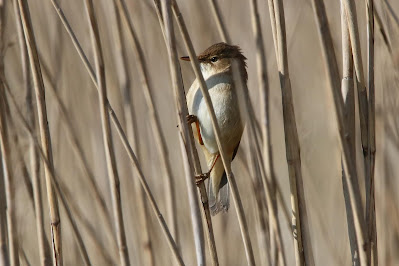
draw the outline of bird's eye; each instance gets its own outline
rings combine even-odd
[[[212,62],[216,62],[218,59],[218,57],[213,57],[209,60]]]

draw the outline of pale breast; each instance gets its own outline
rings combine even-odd
[[[238,144],[242,134],[243,128],[236,94],[232,86],[231,78],[225,74],[217,74],[208,78],[206,82],[214,108],[219,127],[221,131],[222,142],[226,148],[228,153],[232,153]],[[199,119],[202,138],[205,146],[211,154],[218,152],[217,144],[212,124],[211,118],[201,92],[198,88],[198,83],[194,82],[187,96],[190,113],[196,115]],[[193,88],[194,85],[197,89]]]

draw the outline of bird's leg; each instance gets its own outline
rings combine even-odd
[[[193,123],[197,124],[196,125],[197,132],[198,136],[198,140],[200,145],[204,145],[201,134],[200,129],[198,117],[194,115],[187,115],[187,122],[190,126]]]
[[[198,186],[208,178],[210,177],[210,174],[214,167],[216,163],[220,156],[219,152],[218,154],[214,160],[210,169],[208,172],[195,176],[195,181],[197,185]]]

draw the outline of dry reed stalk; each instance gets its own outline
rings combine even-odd
[[[369,149],[369,186],[366,191],[368,202],[368,206],[366,200],[366,228],[368,245],[369,251],[368,250],[369,261],[373,266],[378,266],[378,257],[377,234],[376,222],[375,203],[375,181],[374,183],[375,169],[376,139],[375,138],[376,133],[375,122],[375,93],[374,70],[374,17],[374,0],[366,0],[367,28],[367,60],[368,78],[369,100],[368,105],[369,119],[368,123]]]
[[[19,249],[17,229],[16,211],[15,196],[15,178],[13,175],[13,168],[11,164],[11,154],[9,138],[7,126],[6,121],[6,109],[5,111],[6,102],[5,93],[3,85],[4,84],[0,84],[0,148],[2,156],[2,166],[4,182],[6,205],[6,215],[8,235],[8,244],[10,263],[11,266],[19,266]],[[2,76],[4,73],[4,67],[3,62],[0,62],[0,72]]]
[[[116,240],[113,231],[111,218],[106,205],[104,197],[101,194],[99,186],[92,171],[89,166],[88,160],[84,153],[82,146],[79,142],[78,137],[76,133],[73,128],[73,123],[69,115],[66,107],[56,90],[56,85],[55,83],[49,67],[40,54],[39,53],[39,58],[42,67],[43,73],[49,83],[49,91],[53,94],[56,106],[57,106],[59,111],[59,115],[61,119],[64,123],[64,127],[66,130],[69,141],[72,149],[76,155],[77,159],[80,163],[85,176],[89,182],[89,188],[94,195],[95,201],[100,207],[101,213],[105,222],[105,223],[109,237],[113,239],[116,245]]]
[[[15,99],[10,89],[6,83],[4,76],[1,76],[1,83],[4,87],[10,98],[12,102],[15,107],[16,113],[21,121],[24,128],[33,140],[34,138],[35,145],[46,168],[49,174],[50,180],[56,193],[60,197],[62,205],[64,206],[68,219],[71,223],[74,235],[76,240],[83,259],[85,265],[91,265],[91,263],[88,256],[87,251],[75,220],[74,219],[71,211],[67,203],[67,201],[59,185],[57,176],[54,169],[55,168],[51,168],[51,164],[47,158],[45,152],[40,145],[38,140],[36,139],[35,134],[30,127],[28,122],[23,116],[21,111],[18,107]]]
[[[167,150],[165,137],[160,127],[160,120],[155,108],[152,92],[152,89],[149,83],[149,74],[141,45],[139,41],[127,8],[124,0],[115,0],[119,10],[121,13],[131,36],[132,45],[138,68],[147,105],[151,120],[151,126],[153,130],[157,148],[160,155],[160,159],[162,167],[162,172],[166,175],[164,176],[166,187],[165,195],[166,195],[167,214],[169,223],[171,227],[171,232],[176,242],[178,243],[178,234],[177,217],[175,193],[168,152]]]
[[[164,234],[165,234],[168,243],[177,261],[179,261],[180,265],[184,265],[175,243],[170,233],[165,221],[153,196],[146,181],[137,158],[132,149],[130,145],[126,135],[120,123],[118,118],[109,102],[107,100],[107,107],[112,121],[117,131],[123,145],[125,149],[128,154],[129,158],[136,168],[139,174],[139,178],[142,186],[151,206]],[[96,76],[85,54],[82,49],[80,44],[77,39],[69,23],[64,15],[62,10],[56,2],[52,0],[53,5],[55,9],[75,47],[88,73],[97,90],[98,88],[97,83]]]
[[[190,38],[184,23],[178,25],[191,60],[190,61],[197,79],[200,85],[200,89],[211,117],[213,128],[215,134],[219,152],[224,166],[228,181],[231,186],[231,190],[236,209],[247,258],[248,265],[254,265],[255,263],[247,225],[241,200],[238,192],[238,188],[231,170],[231,166],[227,162],[228,158],[226,156],[224,148],[221,143],[220,138],[220,133],[210,96],[200,69],[199,62],[196,55]],[[165,23],[165,31],[168,38],[168,49],[170,57],[170,66],[172,74],[172,79],[176,89],[178,89],[178,70],[176,48],[172,21],[165,19],[169,16],[170,6],[169,7],[170,1],[167,1],[162,4],[163,10],[163,15]],[[174,10],[178,7],[176,1],[173,1],[173,6]],[[177,17],[182,19],[181,12],[177,12]],[[178,21],[183,22],[183,19]]]
[[[175,92],[175,99],[177,107],[179,126],[184,143],[185,142],[187,151],[190,156],[186,156],[190,159],[190,164],[194,169],[194,175],[199,176],[202,172],[201,167],[193,136],[192,129],[193,128],[186,123],[186,117],[188,114],[186,99],[184,88]],[[203,214],[207,224],[206,234],[208,242],[208,246],[210,251],[212,264],[215,265],[219,265],[215,241],[211,216],[209,208],[208,198],[205,186],[203,182],[199,184],[198,189],[202,205]],[[155,0],[153,1],[160,26],[164,36],[165,44],[168,45],[168,40],[166,36],[161,7],[159,0]],[[172,6],[174,15],[179,27],[181,31],[187,31],[183,18],[176,2],[172,2]],[[179,80],[178,85],[182,84],[181,75],[178,75]]]
[[[261,129],[259,123],[255,119],[253,120],[249,120],[254,123],[255,131],[254,130],[255,136],[255,149],[257,153],[258,158],[260,161],[259,163],[261,167],[262,174],[265,175],[266,169],[265,171],[264,159],[259,147],[261,146],[258,144],[263,142],[263,136],[261,136]],[[284,218],[287,224],[287,228],[291,231],[291,225],[290,216],[288,208],[285,204],[282,194],[280,186],[276,179],[275,180],[275,187],[277,199],[283,212]],[[251,101],[249,99],[248,103],[249,109],[248,107],[248,112],[250,117],[256,117],[255,114]]]
[[[269,226],[271,251],[272,255],[276,247],[274,247],[274,240],[281,245],[277,248],[282,260],[282,264],[285,265],[286,261],[282,243],[280,226],[278,222],[275,177],[273,165],[273,159],[271,143],[270,120],[270,102],[268,82],[266,58],[259,14],[256,0],[250,1],[252,27],[256,46],[257,75],[258,79],[259,93],[262,99],[261,103],[262,125],[263,151],[263,163],[265,167],[265,173],[262,177],[262,181],[266,195],[266,199],[269,211]],[[256,117],[252,115],[251,124],[251,131],[253,131],[253,139],[257,140],[255,135],[256,133],[252,120]],[[247,103],[249,100],[249,96],[247,92],[246,95]],[[272,264],[278,263],[276,261],[275,263],[272,259]]]
[[[392,53],[392,49],[390,43],[390,41],[386,32],[384,28],[383,22],[382,22],[379,14],[376,8],[374,8],[374,18],[377,25],[379,29],[379,31],[383,39],[384,43],[388,50],[390,54]]]
[[[6,205],[5,188],[3,174],[3,170],[2,163],[0,163],[0,265],[9,265],[8,247],[7,242],[7,231],[6,210]],[[0,152],[0,159],[2,162],[2,156]]]
[[[370,164],[369,137],[369,119],[367,91],[365,83],[362,58],[358,26],[357,25],[357,15],[356,8],[354,0],[345,0],[343,1],[347,17],[347,20],[350,38],[354,63],[357,81],[358,100],[360,125],[361,139],[363,154],[365,173],[366,199],[366,209],[367,211],[370,201],[369,195],[370,179]]]
[[[389,2],[390,1],[385,0],[381,1],[384,3],[387,8],[389,13],[397,26],[398,28],[399,26],[399,18],[394,11],[394,10]]]
[[[114,219],[120,258],[120,265],[130,265],[125,231],[123,219],[122,205],[120,191],[120,183],[117,169],[113,143],[112,139],[109,114],[107,108],[107,93],[105,71],[100,37],[92,0],[85,0],[87,15],[91,31],[92,48],[93,49],[98,88],[98,92],[102,125],[103,138],[106,158],[109,183],[111,192],[114,215]]]
[[[179,253],[178,247],[174,241],[172,236],[152,194],[146,181],[142,170],[136,156],[133,151],[122,128],[120,123],[110,105],[108,105],[110,114],[115,127],[121,139],[122,143],[128,154],[129,158],[136,168],[139,175],[139,178],[151,206],[165,236],[173,254],[179,265],[185,265]]]
[[[44,87],[39,60],[38,57],[34,34],[31,23],[28,4],[26,1],[18,0],[19,10],[24,31],[27,48],[29,56],[30,65],[33,76],[39,120],[39,126],[41,138],[41,146],[50,165],[50,169],[54,168],[52,155],[51,142],[47,118]],[[62,254],[61,231],[59,211],[57,198],[54,192],[49,175],[51,175],[47,167],[45,171],[47,194],[50,212],[50,220],[53,251],[53,264],[59,266],[63,266]]]
[[[289,74],[285,22],[284,10],[282,0],[268,0],[273,2],[273,9],[269,11],[274,13],[275,21],[271,21],[272,26],[274,24],[276,28],[276,37],[275,41],[277,41],[278,55],[277,59],[282,97],[283,114],[286,149],[286,153],[288,168],[290,182],[291,196],[291,202],[293,214],[292,219],[296,265],[306,265],[310,266],[314,264],[309,227],[301,169],[300,147],[296,125],[295,113],[293,103],[293,99]],[[273,18],[273,14],[271,14],[271,19]]]
[[[114,12],[115,16],[115,23],[111,23],[114,27],[114,39],[117,47],[115,59],[117,68],[117,72],[121,94],[122,95],[123,109],[125,120],[125,126],[127,131],[127,135],[132,144],[134,150],[138,151],[138,147],[137,123],[135,119],[134,108],[131,99],[131,84],[127,66],[127,61],[126,48],[123,39],[123,34],[121,17],[117,5],[115,1],[113,1]],[[151,238],[150,239],[149,230],[150,224],[149,224],[147,207],[145,203],[145,197],[143,189],[138,178],[134,178],[134,189],[136,193],[131,196],[135,198],[137,205],[137,215],[139,218],[139,225],[140,229],[139,236],[142,248],[143,248],[143,260],[141,264],[150,266],[154,265],[154,257]],[[134,174],[133,171],[129,174]]]
[[[351,156],[355,165],[356,165],[356,150],[355,119],[355,101],[354,90],[353,67],[353,59],[349,35],[349,31],[343,1],[341,0],[341,22],[342,40],[343,72],[343,76],[341,86],[341,91],[344,102],[344,114],[346,118],[347,127],[349,135],[346,140],[350,148]],[[359,265],[359,253],[358,244],[356,238],[353,214],[353,209],[351,208],[347,182],[344,171],[343,169],[342,174],[343,191],[346,209],[348,232],[350,245],[352,258],[352,265]],[[352,180],[352,182],[356,182],[355,188],[359,187],[358,180]],[[360,191],[355,192],[360,194]]]
[[[230,44],[231,44],[231,40],[226,29],[226,28],[225,24],[221,18],[221,12],[218,4],[217,1],[213,0],[208,0],[209,5],[211,6],[212,14],[214,18],[220,35],[222,40],[227,43]]]
[[[6,217],[7,215],[6,211],[7,207],[6,199],[5,180],[4,178],[3,159],[2,153],[0,151],[0,162],[1,160],[0,167],[0,265],[9,265],[9,261],[7,239],[7,221]],[[3,42],[0,42],[0,46],[2,46],[4,41],[4,37],[3,36],[4,32],[5,20],[5,2],[0,1],[0,40]],[[0,92],[0,102],[3,99],[2,92]],[[1,60],[0,63],[3,68],[3,60]],[[1,116],[1,109],[0,114]]]
[[[356,167],[351,155],[351,150],[345,138],[350,135],[347,127],[347,123],[344,112],[344,104],[341,92],[340,91],[340,79],[331,35],[328,24],[324,3],[320,0],[313,0],[312,2],[320,38],[323,55],[325,62],[328,80],[334,102],[334,109],[336,116],[339,134],[340,138],[339,139],[343,156],[342,158],[349,195],[351,208],[352,208],[357,242],[359,247],[359,253],[360,265],[366,265],[367,258],[365,250],[364,225],[364,218],[362,204],[360,197],[360,194],[355,192],[360,190],[360,188],[353,188],[357,185],[351,180],[357,180]]]
[[[40,177],[40,165],[37,152],[33,140],[29,140],[30,165],[32,184],[32,189],[36,226],[40,259],[42,265],[50,265],[51,263],[50,247],[45,235],[42,196]],[[17,1],[14,1],[14,10],[20,48],[22,72],[23,76],[23,82],[26,93],[26,101],[28,120],[32,129],[36,129],[37,128],[32,96],[32,89],[30,85],[30,81],[29,62],[24,33],[23,32],[23,28],[19,12]]]
[[[194,171],[193,167],[190,163],[188,158],[189,152],[184,142],[182,134],[179,134],[180,146],[181,146],[182,158],[185,174],[187,186],[189,201],[193,232],[194,238],[197,263],[198,266],[202,266],[206,265],[204,246],[203,230],[201,229],[203,228],[199,206],[198,198],[197,196],[195,184],[193,179],[193,175]]]
[[[59,187],[66,201],[65,201],[68,205],[71,211],[80,221],[85,229],[87,230],[89,238],[91,238],[93,242],[94,246],[97,250],[103,257],[103,261],[109,264],[115,264],[108,253],[109,247],[104,247],[97,237],[98,235],[91,224],[80,209],[77,205],[72,199],[71,193],[68,190],[66,186],[61,179],[57,182],[59,183]],[[48,70],[41,60],[45,76],[48,76]],[[35,150],[36,150],[35,138],[30,134],[30,138],[33,142]],[[49,249],[49,245],[46,238],[44,244],[46,249]],[[9,119],[10,126],[16,128],[13,124],[13,119]],[[47,261],[48,259],[41,264],[44,265],[48,265],[45,263],[52,263]],[[50,87],[54,85],[50,80]],[[15,141],[14,146],[19,145]],[[6,104],[7,110],[9,109],[8,104]],[[29,125],[32,132],[33,132],[31,125]],[[51,80],[51,77],[47,78]],[[32,206],[35,208],[35,205]],[[8,110],[8,114],[10,111]]]
[[[1,158],[0,167],[1,172],[0,177],[1,179],[0,184],[1,188],[0,192],[2,195],[0,199],[0,206],[2,209],[0,212],[0,248],[1,264],[14,266],[15,265],[19,265],[19,259],[18,254],[19,248],[16,219],[15,188],[15,182],[11,162],[11,153],[7,127],[6,108],[6,100],[4,88],[2,83],[0,83],[0,160]],[[5,47],[4,32],[6,20],[5,13],[7,6],[5,2],[0,1],[0,74],[3,75],[5,71],[4,66]],[[9,254],[7,254],[7,246],[8,250]]]

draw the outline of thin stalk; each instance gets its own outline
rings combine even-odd
[[[352,158],[350,148],[346,139],[350,134],[347,126],[347,122],[344,113],[344,104],[341,91],[340,90],[340,79],[331,35],[328,24],[324,3],[320,0],[313,0],[312,2],[319,35],[327,72],[327,76],[332,95],[334,102],[334,109],[336,116],[339,134],[340,138],[339,139],[343,157],[342,158],[349,195],[350,200],[350,204],[354,214],[354,222],[357,242],[359,247],[359,251],[360,265],[366,265],[367,258],[365,250],[364,223],[364,217],[362,203],[359,194],[355,192],[355,188],[356,184],[353,184],[352,180],[357,180],[356,167]]]
[[[366,199],[370,199],[366,203],[366,228],[369,252],[369,261],[372,265],[377,266],[378,264],[377,228],[376,227],[375,200],[375,181],[374,183],[375,169],[376,139],[375,138],[376,133],[375,124],[375,92],[374,69],[374,16],[374,0],[366,0],[367,28],[367,63],[368,77],[369,99],[368,112],[369,110],[369,126],[368,131],[369,141],[369,186],[366,191]]]
[[[390,54],[392,53],[392,50],[388,36],[384,28],[384,26],[382,22],[379,14],[376,8],[372,8],[374,9],[374,18],[380,33],[383,39],[384,43],[386,46]]]
[[[92,0],[85,0],[87,15],[91,31],[92,48],[93,48],[96,73],[97,77],[98,93],[99,98],[103,137],[108,175],[110,188],[111,192],[114,215],[114,220],[116,228],[117,240],[120,258],[120,264],[125,266],[130,265],[125,230],[123,220],[122,204],[121,200],[119,175],[117,170],[116,161],[110,126],[110,119],[107,107],[108,100],[107,99],[107,93],[105,71],[100,37]]]
[[[366,191],[369,192],[370,182],[370,166],[369,135],[369,118],[367,92],[364,75],[359,34],[357,23],[357,18],[355,2],[354,0],[344,0],[343,2],[345,7],[350,38],[355,69],[357,81],[358,98],[359,114],[360,125],[361,139],[363,154],[365,173],[365,179]],[[368,207],[370,199],[369,198],[369,193],[366,193],[366,211]]]
[[[38,246],[41,264],[44,265],[49,266],[51,263],[50,247],[45,234],[44,223],[44,219],[42,197],[42,192],[40,178],[40,164],[34,142],[31,138],[29,141],[29,152],[30,160],[31,180],[32,178],[31,186],[27,187],[29,192],[32,187],[32,192],[35,215],[36,226],[38,241]],[[36,118],[34,110],[32,95],[32,89],[30,85],[30,79],[28,51],[27,52],[25,37],[23,32],[23,28],[17,2],[16,0],[14,6],[16,24],[20,48],[23,82],[26,93],[25,100],[26,103],[28,120],[32,129],[36,129]],[[27,172],[24,175],[26,181],[29,180]],[[25,170],[27,171],[26,167],[24,166]],[[17,150],[21,153],[20,149]]]
[[[348,143],[353,161],[356,165],[356,150],[355,119],[355,101],[354,90],[353,67],[353,59],[349,35],[349,31],[348,26],[345,9],[342,0],[341,1],[341,23],[342,39],[343,75],[341,89],[342,95],[344,102],[344,114],[346,117],[347,126],[349,134],[346,140]],[[353,210],[351,207],[347,182],[344,170],[342,170],[342,177],[343,191],[345,203],[347,219],[348,232],[351,251],[352,259],[352,265],[359,265],[359,253],[358,244],[356,238],[355,227],[353,217]],[[355,185],[355,181],[357,185],[353,187],[358,187],[358,180],[351,180]],[[360,194],[360,191],[356,192]]]
[[[213,129],[215,134],[219,152],[224,166],[228,181],[231,186],[233,200],[235,204],[240,227],[246,253],[248,265],[255,265],[254,257],[249,236],[248,227],[245,218],[243,206],[238,192],[238,188],[227,157],[223,146],[222,145],[220,137],[220,130],[218,125],[210,96],[200,69],[199,63],[190,38],[188,32],[183,23],[179,27],[187,50],[191,59],[191,63],[195,73],[196,77],[200,84],[200,88],[212,120]],[[166,18],[169,14],[169,1],[163,2],[163,15],[165,23],[165,31],[168,38],[168,49],[170,57],[170,66],[173,75],[173,69],[175,69],[174,78],[176,83],[178,78],[177,73],[177,58],[175,48],[175,42],[173,30],[173,24],[171,20],[168,21]],[[177,7],[176,1],[173,1],[173,8]]]
[[[34,139],[35,145],[39,152],[40,156],[44,163],[45,167],[49,173],[50,181],[51,181],[56,193],[60,197],[61,203],[64,207],[67,215],[67,220],[71,221],[72,230],[76,240],[84,262],[84,265],[91,265],[86,248],[84,244],[83,239],[76,223],[74,219],[71,211],[67,203],[67,201],[59,185],[57,176],[54,171],[54,168],[51,168],[51,164],[48,160],[44,151],[37,140],[34,135],[35,134],[30,127],[28,122],[23,116],[21,111],[18,107],[16,103],[15,99],[7,85],[3,75],[1,77],[1,81],[10,97],[17,112],[17,114],[23,125],[25,130],[27,131],[30,137]]]
[[[186,144],[186,150],[188,150],[188,156],[190,164],[194,169],[194,175],[199,176],[202,172],[201,167],[193,136],[192,127],[187,125],[186,120],[186,116],[188,115],[188,111],[184,89],[175,91],[175,99],[177,107],[179,126],[183,139]],[[205,185],[202,181],[198,186],[204,219],[206,220],[207,225],[206,236],[208,241],[208,245],[211,256],[212,265],[219,265],[215,241],[211,216],[209,208],[209,203]],[[165,31],[165,27],[162,16],[161,6],[158,0],[154,0],[154,4],[161,29],[163,33],[165,44],[168,45],[168,42]],[[187,31],[183,18],[178,7],[175,3],[172,3],[173,12],[176,20],[181,31]],[[178,85],[182,84],[181,75],[178,75],[179,81]]]
[[[5,92],[2,82],[0,85],[0,156],[1,161],[0,163],[2,172],[0,185],[2,185],[1,193],[4,193],[4,198],[2,197],[1,207],[4,208],[0,213],[2,222],[0,220],[1,226],[0,231],[1,239],[1,262],[4,262],[4,265],[19,266],[19,247],[17,229],[16,211],[15,192],[15,179],[11,162],[12,157],[7,125],[7,113],[6,106],[7,100],[5,96]],[[0,75],[4,75],[5,71],[4,67],[5,45],[4,33],[6,21],[5,13],[7,7],[6,3],[1,1],[0,4]],[[6,255],[8,245],[9,256]]]
[[[6,121],[6,116],[5,101],[6,101],[4,88],[2,84],[0,84],[0,127],[0,148],[2,156],[2,166],[4,182],[6,205],[6,214],[8,234],[8,243],[10,263],[11,266],[19,266],[19,249],[17,229],[16,211],[15,196],[15,178],[13,174],[11,162],[11,153],[8,133]],[[0,72],[4,74],[4,67],[2,62],[0,62]]]
[[[160,127],[161,125],[158,113],[156,112],[151,88],[149,82],[149,74],[145,60],[143,51],[135,30],[124,0],[115,0],[123,18],[127,26],[132,39],[132,45],[136,60],[146,101],[151,120],[151,125],[157,145],[162,167],[162,172],[165,174],[164,179],[166,186],[166,191],[167,219],[171,227],[171,232],[176,242],[178,242],[178,232],[177,217],[175,193],[171,168],[169,161],[169,157],[166,145],[165,137]]]
[[[57,107],[58,107],[61,120],[63,120],[67,135],[72,148],[77,157],[77,159],[80,163],[85,176],[89,182],[89,187],[91,191],[94,195],[95,201],[99,204],[102,216],[103,216],[109,237],[112,238],[116,246],[116,240],[113,231],[111,218],[106,205],[104,197],[101,194],[99,186],[95,178],[94,172],[90,169],[87,157],[84,154],[83,148],[79,141],[76,133],[74,130],[73,123],[69,115],[66,107],[56,90],[56,85],[49,67],[43,59],[43,57],[39,57],[40,60],[44,76],[49,83],[48,87],[54,98]]]
[[[129,143],[125,133],[120,123],[118,118],[108,100],[107,105],[108,112],[121,140],[122,143],[131,161],[137,169],[139,176],[140,181],[143,188],[161,228],[167,239],[167,241],[173,253],[177,260],[181,262],[180,265],[184,265],[175,243],[171,235],[163,217],[158,207],[146,181],[137,158],[132,149]],[[77,39],[69,23],[64,15],[62,10],[58,4],[52,0],[53,5],[56,11],[75,47],[88,73],[97,90],[98,88],[96,76],[85,54],[82,49],[80,44]]]
[[[300,147],[297,130],[291,85],[289,75],[286,35],[284,10],[282,0],[268,0],[273,1],[273,5],[274,15],[275,21],[271,21],[272,26],[274,24],[276,28],[276,37],[275,41],[277,41],[278,55],[277,59],[281,86],[284,126],[286,149],[286,154],[290,183],[292,212],[293,210],[292,224],[294,239],[294,244],[296,261],[296,265],[314,265],[313,255],[310,236],[309,225],[302,177],[301,166]],[[273,18],[273,14],[271,14],[271,19]]]
[[[389,12],[389,13],[395,22],[395,24],[396,24],[398,28],[399,26],[399,18],[395,12],[394,11],[394,10],[389,2],[390,1],[384,0],[383,1],[383,2],[386,6]]]
[[[218,29],[218,31],[223,41],[229,44],[231,43],[231,40],[226,29],[226,28],[225,24],[221,18],[221,12],[218,4],[217,1],[213,0],[208,0],[214,18]]]
[[[7,242],[7,230],[6,209],[6,197],[4,181],[3,174],[3,165],[4,164],[0,163],[0,264],[3,265],[9,265],[8,247]],[[0,159],[2,162],[2,155],[0,152]]]
[[[30,65],[33,77],[39,120],[39,126],[41,138],[41,146],[50,165],[50,169],[54,169],[52,154],[51,141],[47,118],[47,113],[46,109],[44,85],[40,66],[34,34],[30,20],[29,7],[27,1],[17,0],[19,5],[19,11],[23,27],[29,58]],[[59,266],[63,266],[61,235],[61,228],[59,212],[58,201],[53,189],[50,177],[50,171],[46,167],[45,172],[47,195],[49,205],[50,213],[51,236],[53,249],[53,264]]]
[[[271,145],[270,118],[270,102],[266,59],[266,55],[264,47],[262,32],[258,8],[256,0],[250,1],[251,13],[251,18],[254,37],[256,45],[256,51],[257,72],[259,89],[259,93],[262,99],[261,103],[262,123],[263,149],[264,158],[263,159],[263,163],[265,166],[265,174],[261,175],[269,211],[269,225],[271,252],[272,255],[275,249],[274,240],[275,238],[281,245],[278,249],[278,251],[282,259],[282,264],[285,265],[286,263],[285,255],[283,250],[280,226],[278,222],[275,179],[275,175],[273,167],[273,159]],[[254,140],[258,140],[255,135],[256,133],[252,120],[256,118],[254,116],[248,118],[251,119],[250,125]],[[249,100],[249,95],[247,95],[247,103]],[[272,262],[273,265],[278,262]],[[250,110],[248,106],[246,110]]]
[[[132,144],[134,150],[138,151],[138,142],[137,123],[135,118],[134,109],[131,98],[131,83],[129,73],[128,74],[126,48],[123,39],[123,34],[121,17],[115,0],[113,3],[116,23],[110,23],[117,25],[114,29],[114,38],[117,48],[115,57],[120,90],[123,98],[123,108],[127,133],[127,135]],[[137,215],[139,218],[139,225],[140,231],[138,235],[143,251],[143,260],[141,264],[150,266],[154,265],[154,257],[151,239],[149,233],[149,227],[150,227],[147,207],[145,203],[145,197],[143,189],[138,178],[134,178],[134,189],[136,193],[130,196],[135,197],[137,204]]]
[[[132,163],[134,164],[139,175],[139,178],[151,206],[165,236],[168,243],[175,258],[179,265],[185,265],[181,257],[177,246],[173,238],[161,213],[153,195],[150,190],[148,185],[146,181],[142,170],[136,156],[133,151],[121,126],[116,116],[114,111],[111,109],[109,104],[109,112],[111,116],[113,122],[125,148]]]
[[[188,157],[189,153],[184,143],[183,138],[181,134],[179,134],[180,145],[181,147],[182,157],[185,174],[186,180],[189,199],[190,210],[193,230],[193,234],[194,238],[197,263],[198,266],[204,266],[206,261],[205,259],[204,242],[203,234],[202,229],[203,228],[199,206],[198,198],[196,194],[196,190],[194,181],[192,177],[194,170],[192,165],[190,165]]]

